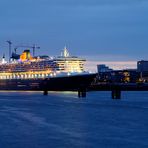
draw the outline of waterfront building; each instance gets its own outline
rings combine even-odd
[[[138,61],[137,64],[137,70],[140,74],[140,81],[147,82],[148,82],[148,61],[142,60],[140,61]]]
[[[97,69],[98,73],[101,72],[109,72],[113,70],[113,69],[110,68],[104,64],[99,64],[101,65],[97,65]]]
[[[140,72],[148,72],[148,61],[140,60],[142,61],[138,61],[137,64],[137,71]]]
[[[139,81],[139,76],[140,78],[139,71],[138,73],[136,69],[127,69],[125,70],[114,70],[106,72],[100,72],[98,73],[99,77],[98,75],[98,80],[99,82],[114,83],[134,83]]]

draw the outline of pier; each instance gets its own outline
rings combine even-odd
[[[110,84],[98,84],[92,85],[87,89],[90,91],[111,91],[111,98],[114,99],[121,99],[122,97],[122,92],[125,91],[148,91],[148,84],[146,83],[112,83]]]
[[[88,92],[89,93],[91,91],[110,91],[111,93],[111,98],[114,99],[122,99],[122,92],[125,91],[148,91],[148,84],[140,83],[142,84],[137,83],[129,84],[131,83],[124,84],[118,83],[114,83],[116,84],[98,84],[92,85],[87,88],[83,86],[80,87],[74,90],[70,90],[66,89],[62,90],[52,90],[55,91],[77,91],[78,93],[78,98],[86,98]],[[45,84],[43,92],[43,95],[48,95],[48,91],[49,91],[51,90],[47,90],[46,84]]]
[[[86,91],[87,91],[85,87],[83,87],[83,86],[79,88],[78,91],[78,97],[81,98],[85,98],[86,96]]]

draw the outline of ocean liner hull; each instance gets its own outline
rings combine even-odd
[[[96,76],[96,74],[82,74],[80,75],[68,76],[56,77],[48,78],[42,79],[44,78],[30,79],[14,79],[0,80],[0,90],[14,90],[35,91],[40,91],[44,90],[53,91],[76,91],[81,88],[85,88],[89,87],[91,83],[92,83]]]

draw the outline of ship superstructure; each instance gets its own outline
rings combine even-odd
[[[30,53],[30,50],[24,50],[24,52],[20,55],[13,53],[11,58],[11,62],[7,63],[5,60],[4,55],[2,61],[0,64],[0,78],[1,80],[8,79],[33,79],[44,78],[42,79],[53,77],[65,75],[65,74],[68,75],[79,73],[83,73],[84,71],[84,62],[85,60],[74,56],[70,56],[70,55],[66,47],[65,47],[60,56],[52,58],[48,56],[42,56],[32,57]]]

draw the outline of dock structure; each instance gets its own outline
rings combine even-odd
[[[91,85],[88,89],[88,91],[110,91],[111,93],[111,98],[114,99],[121,99],[122,95],[122,92],[125,91],[148,91],[148,83],[130,83],[132,84],[128,83],[110,83],[106,84],[99,84]]]
[[[82,85],[80,85],[77,91],[78,91],[78,98],[85,98],[86,97],[86,93],[87,89],[86,86]]]
[[[48,91],[47,82],[46,80],[48,79],[45,79],[42,84],[43,95],[46,96],[48,95]]]
[[[62,90],[58,89],[51,89],[53,91],[77,91],[78,93],[78,98],[85,98],[86,96],[87,88],[86,87],[82,85],[83,86],[79,86],[79,88],[73,90],[69,89],[71,90],[67,89],[60,89]],[[43,95],[46,96],[48,95],[48,91],[50,91],[50,88],[49,90],[48,87],[48,83],[47,85],[46,81],[44,81],[42,87]]]
[[[75,90],[75,89],[73,90],[69,89],[71,90],[66,89],[60,90],[56,90],[59,91],[77,91],[78,93],[78,98],[86,98],[87,94],[87,92],[92,91],[110,91],[111,93],[111,98],[117,100],[117,99],[121,99],[122,97],[122,92],[125,91],[148,91],[148,84],[135,84],[137,83],[131,84],[125,84],[118,83],[114,84],[109,84],[101,85],[103,84],[91,85],[92,86],[85,88],[87,87],[81,86]],[[43,94],[43,95],[47,96],[48,95],[48,91],[50,91],[50,90],[46,89],[48,88],[47,85],[46,81],[44,81],[43,90],[42,88]],[[51,90],[54,91],[57,91],[55,90]]]
[[[119,90],[112,90],[112,99],[121,99],[121,91]]]
[[[48,94],[48,90],[44,90],[43,93],[44,96],[47,96]]]
[[[78,98],[85,98],[86,96],[86,89],[79,89],[78,92]]]
[[[119,86],[118,85],[114,85],[112,86],[111,95],[112,99],[121,99],[121,90]]]
[[[110,91],[111,93],[111,98],[117,100],[117,99],[121,99],[122,95],[122,92],[125,91],[148,91],[148,84],[140,83],[142,84],[137,83],[129,84],[131,83],[124,84],[126,83],[121,84],[123,83],[109,83],[111,84],[107,83],[109,84],[95,84],[88,87],[87,87],[83,85],[76,88],[78,89],[67,89],[69,88],[63,89],[57,89],[59,90],[55,89],[51,89],[53,91],[77,91],[78,93],[78,98],[86,98],[87,94],[87,92],[92,91]],[[48,95],[48,91],[50,91],[50,88],[48,90],[48,85],[46,81],[47,80],[43,81],[43,88],[42,86],[43,95],[47,96]]]

